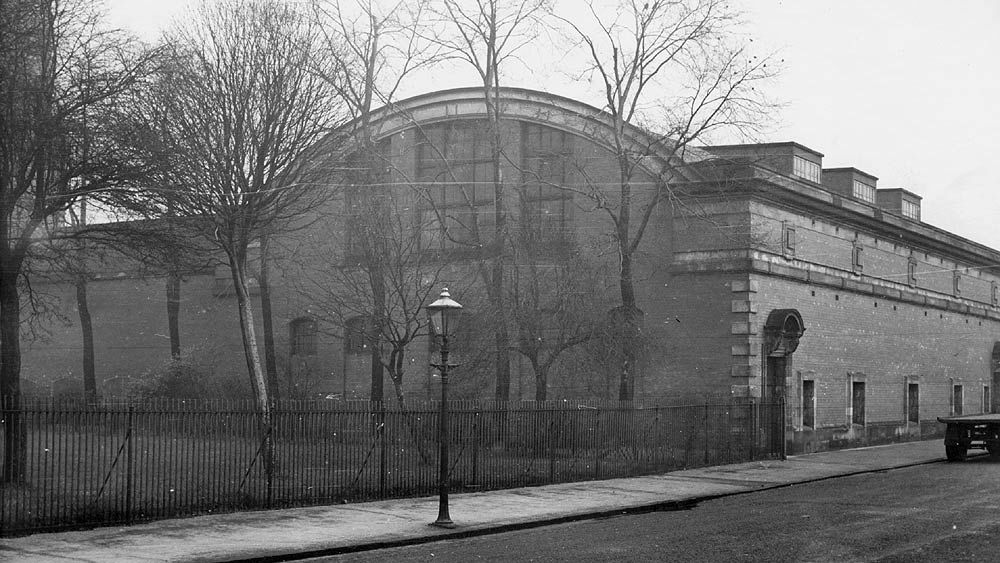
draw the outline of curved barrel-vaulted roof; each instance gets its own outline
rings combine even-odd
[[[611,115],[595,107],[569,98],[530,89],[505,87],[500,89],[501,110],[503,119],[519,120],[544,124],[583,137],[611,151],[614,146],[614,121]],[[445,120],[486,118],[487,112],[483,89],[474,87],[437,91],[419,95],[381,107],[373,112],[371,123],[373,137],[379,139],[418,126],[424,126]],[[626,125],[626,139],[637,154],[645,154],[643,167],[654,174],[666,171],[668,160],[674,159],[670,174],[677,174],[678,157],[687,164],[713,158],[706,151],[692,147],[685,147],[676,155],[672,155],[669,140],[659,135],[631,125]],[[357,125],[356,121],[345,126],[344,130],[350,131]],[[692,172],[684,171],[685,176]]]

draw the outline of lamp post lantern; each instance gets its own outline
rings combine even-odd
[[[448,496],[449,453],[448,446],[448,372],[450,367],[457,367],[448,363],[450,327],[451,317],[463,308],[461,304],[453,300],[445,287],[437,300],[426,306],[430,320],[431,329],[433,334],[441,337],[440,354],[440,364],[430,364],[439,369],[441,376],[441,397],[439,417],[439,510],[437,519],[432,525],[445,528],[451,528],[456,527],[449,515]]]

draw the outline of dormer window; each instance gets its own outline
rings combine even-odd
[[[799,156],[795,156],[793,163],[793,172],[795,176],[817,183],[821,183],[821,169],[820,165],[816,163]]]
[[[920,217],[920,205],[914,202],[906,199],[901,199],[901,212],[904,217],[919,221]]]
[[[854,180],[852,194],[856,198],[871,203],[875,203],[876,199],[876,187],[869,185],[857,180]]]

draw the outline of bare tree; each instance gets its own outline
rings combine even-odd
[[[591,22],[564,20],[578,41],[587,62],[582,77],[604,92],[603,109],[610,115],[610,143],[617,166],[616,188],[611,194],[602,183],[586,183],[575,188],[609,218],[619,263],[619,284],[621,303],[613,316],[619,319],[621,358],[619,400],[632,400],[641,338],[642,312],[637,303],[634,284],[635,260],[652,215],[660,203],[675,197],[678,172],[694,154],[693,145],[706,141],[711,134],[723,130],[745,135],[758,131],[773,107],[757,87],[773,76],[774,66],[768,58],[757,58],[737,38],[735,27],[740,17],[725,0],[622,0],[608,13],[589,3]],[[654,134],[637,134],[641,125]]]
[[[36,243],[34,260],[42,265],[36,277],[44,276],[54,283],[70,283],[75,289],[76,306],[82,340],[82,386],[84,397],[91,405],[98,397],[94,334],[88,294],[89,285],[108,265],[126,262],[140,275],[175,275],[178,283],[185,272],[205,270],[211,259],[203,245],[194,244],[190,236],[192,229],[184,229],[179,220],[149,221],[138,220],[91,223],[89,205],[86,198],[66,211],[63,226]],[[179,332],[177,321],[178,301],[171,302],[168,295],[168,316],[171,340],[171,358],[179,358]],[[169,313],[170,308],[175,309],[172,320]]]
[[[546,264],[530,261],[516,268],[510,284],[510,302],[514,320],[518,331],[514,349],[530,362],[535,378],[535,401],[547,401],[550,370],[564,353],[595,338],[604,313],[591,306],[603,298],[601,268],[578,255]]]
[[[380,404],[384,399],[383,381],[386,360],[383,356],[382,335],[389,336],[390,357],[401,356],[412,336],[408,327],[400,333],[390,314],[390,293],[400,294],[401,286],[390,287],[393,265],[400,261],[409,262],[409,252],[417,249],[398,246],[406,230],[391,228],[396,218],[390,204],[394,187],[388,182],[391,165],[384,150],[380,150],[372,124],[373,104],[391,106],[397,90],[410,74],[433,63],[437,57],[437,50],[420,36],[423,23],[422,4],[407,9],[401,2],[382,8],[373,0],[360,0],[356,2],[325,2],[316,4],[315,11],[324,28],[327,48],[334,54],[332,73],[323,75],[343,100],[352,119],[346,131],[352,142],[351,164],[343,176],[344,183],[353,187],[345,193],[345,206],[353,206],[349,211],[352,248],[350,264],[365,275],[365,288],[351,282],[345,286],[370,296],[369,311],[354,311],[372,322],[370,355],[371,377],[370,400]],[[401,404],[401,371],[394,371],[395,361],[389,361],[389,371]],[[423,300],[408,299],[394,304],[421,307]],[[414,311],[403,311],[406,327]]]
[[[434,8],[439,25],[429,37],[443,48],[446,57],[468,63],[480,77],[486,111],[486,123],[492,167],[494,211],[492,241],[483,238],[477,226],[472,229],[477,240],[473,243],[481,254],[481,260],[491,263],[482,272],[493,313],[496,381],[495,398],[500,401],[508,401],[510,393],[510,338],[504,303],[505,256],[509,247],[509,231],[503,165],[505,161],[502,123],[501,70],[536,38],[539,21],[548,11],[549,0],[519,0],[512,2],[500,0],[441,0]]]
[[[24,430],[19,417],[21,353],[20,347],[21,289],[36,239],[58,225],[65,210],[85,195],[93,201],[115,201],[144,173],[128,144],[121,141],[128,133],[126,108],[120,103],[127,92],[152,69],[156,53],[140,51],[127,36],[103,29],[92,3],[70,0],[25,0],[6,4],[0,10],[0,399],[3,403],[5,426],[3,482],[19,482],[25,477]]]
[[[371,359],[382,365],[394,388],[397,404],[405,408],[404,380],[408,367],[408,347],[428,334],[425,305],[434,299],[439,288],[437,281],[446,265],[419,249],[420,230],[414,228],[406,211],[414,197],[397,188],[396,193],[386,193],[385,199],[369,207],[371,199],[357,197],[349,212],[352,224],[367,223],[371,220],[358,218],[373,214],[383,219],[376,236],[379,255],[383,261],[379,271],[385,292],[379,296],[372,293],[371,268],[366,267],[371,241],[362,242],[374,234],[365,228],[348,229],[344,241],[337,241],[340,259],[317,262],[298,274],[302,292],[318,310],[318,314],[331,325],[346,327],[338,336],[344,339],[363,343],[371,354],[371,348],[378,347]],[[380,323],[368,322],[359,326],[351,324],[350,319],[362,318],[371,321],[371,312],[377,306],[384,308]],[[346,188],[350,191],[369,189],[368,184]]]
[[[251,299],[249,249],[263,237],[303,226],[309,213],[326,200],[330,192],[310,184],[311,150],[338,118],[339,105],[334,91],[313,70],[322,65],[319,32],[313,21],[294,6],[275,1],[261,0],[248,2],[226,1],[202,4],[191,21],[168,34],[173,57],[167,78],[147,109],[149,125],[155,130],[160,152],[160,185],[170,192],[170,200],[178,216],[201,218],[204,235],[226,256],[235,293],[248,373],[265,425],[270,425],[270,390],[260,360]]]
[[[76,231],[86,225],[87,217],[87,206],[85,198],[80,204],[67,210],[66,230],[56,233],[39,243],[46,248],[37,252],[36,256],[46,258],[49,266],[58,281],[68,281],[75,289],[76,305],[81,332],[82,347],[82,387],[85,400],[90,404],[96,401],[97,395],[93,327],[88,298],[88,284],[94,276],[94,269],[99,268],[103,258],[103,253],[83,237],[77,235]]]

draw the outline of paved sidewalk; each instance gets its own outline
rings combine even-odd
[[[708,499],[842,476],[941,461],[945,460],[941,439],[796,456],[784,461],[757,462],[688,470],[652,476],[451,495],[450,512],[458,527],[448,531],[428,525],[437,515],[437,497],[206,516],[162,521],[128,527],[45,534],[0,540],[0,560],[105,562],[118,561],[205,561],[282,560],[302,553],[318,555],[417,543],[523,528],[613,514],[684,506]]]

